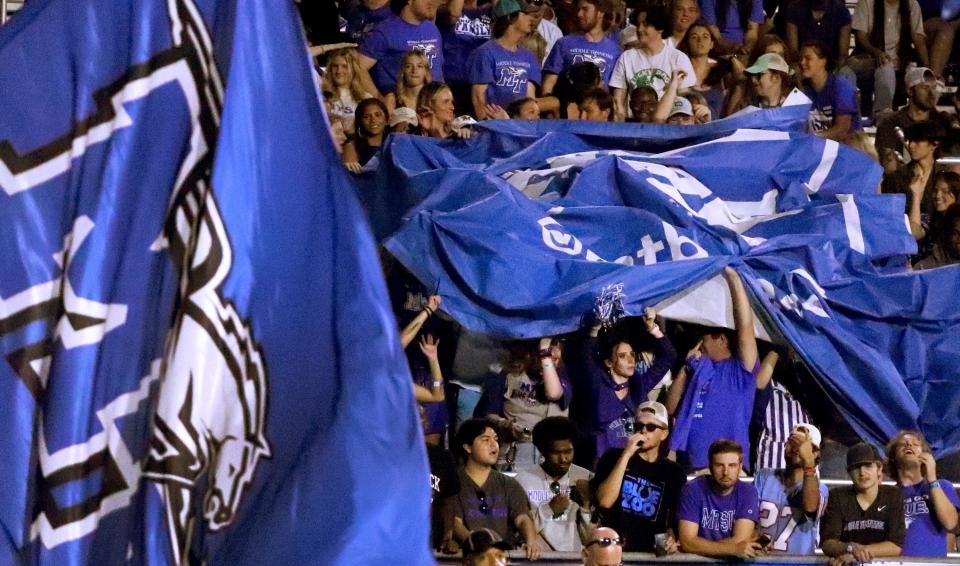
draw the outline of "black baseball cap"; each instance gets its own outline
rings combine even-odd
[[[482,554],[491,548],[498,548],[504,550],[509,550],[513,547],[506,542],[495,532],[488,528],[482,528],[470,532],[466,540],[462,546],[464,556]]]
[[[861,442],[849,448],[846,457],[846,467],[848,471],[856,468],[864,464],[868,464],[874,462],[882,462],[882,459],[877,451],[872,445]]]

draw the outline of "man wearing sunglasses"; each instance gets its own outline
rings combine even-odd
[[[622,555],[623,551],[621,538],[615,530],[607,527],[601,527],[596,529],[590,539],[584,547],[583,552],[584,566],[620,566],[622,563]]]
[[[454,506],[454,537],[462,544],[469,538],[471,530],[489,529],[505,540],[512,547],[516,547],[521,540],[525,546],[527,558],[532,560],[540,556],[541,550],[535,525],[529,513],[529,505],[525,491],[516,480],[493,469],[499,453],[499,444],[495,424],[487,419],[471,419],[462,423],[456,435],[456,449],[462,465],[458,471],[461,488]]]
[[[600,459],[593,482],[596,491],[601,525],[614,528],[625,536],[627,552],[643,552],[674,553],[678,551],[673,531],[680,494],[687,479],[679,465],[661,456],[661,446],[669,435],[667,409],[658,402],[647,401],[639,405],[635,413],[634,433],[628,438],[625,449],[609,449]],[[666,545],[656,549],[655,540],[656,534],[666,534]]]

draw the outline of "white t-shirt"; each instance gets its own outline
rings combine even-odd
[[[527,493],[533,517],[541,538],[555,551],[577,552],[581,550],[582,545],[577,526],[577,515],[582,512],[578,504],[571,500],[563,513],[555,518],[548,502],[556,495],[551,487],[555,480],[546,474],[540,465],[520,469],[515,478]],[[591,479],[593,475],[590,471],[576,465],[571,465],[569,471],[557,481],[559,485],[559,492],[569,496],[578,481]],[[590,520],[588,515],[584,520]]]
[[[883,50],[891,59],[896,68],[900,68],[901,64],[898,60],[898,47],[900,39],[900,19],[899,4],[890,4],[885,2],[884,9],[885,20],[884,25],[884,43]],[[852,29],[869,34],[873,28],[874,0],[858,0],[852,20]],[[910,20],[910,34],[924,36],[923,25],[921,11],[917,0],[909,0]]]
[[[696,83],[696,74],[687,55],[665,43],[662,50],[654,55],[649,55],[636,48],[627,50],[621,55],[616,64],[609,83],[611,88],[626,88],[628,93],[639,86],[649,85],[657,91],[658,97],[662,96],[665,88],[669,84],[673,71],[680,69],[685,71],[687,75],[682,84],[681,89],[693,87]]]
[[[543,59],[541,62],[541,66],[545,63],[547,58],[552,50],[555,43],[564,35],[558,26],[549,20],[542,19],[538,27],[538,33],[543,37],[546,42],[545,54]]]

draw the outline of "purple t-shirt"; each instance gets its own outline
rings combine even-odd
[[[743,43],[745,31],[741,25],[740,16],[738,10],[738,1],[730,0],[725,21],[721,21],[717,0],[700,0],[702,19],[708,26],[718,26],[722,37],[734,43]],[[763,0],[752,0],[751,11],[747,21],[760,24],[764,22]]]
[[[393,14],[388,3],[381,7],[373,10],[369,9],[361,2],[348,13],[346,20],[346,31],[349,41],[359,44],[363,41],[365,37],[376,25],[392,16]]]
[[[817,92],[808,83],[804,88],[804,93],[812,100],[814,107],[811,111],[813,122],[813,130],[818,131],[824,131],[833,125],[835,117],[842,115],[852,115],[852,128],[855,132],[861,129],[855,89],[846,78],[830,73],[822,91]]]
[[[748,519],[754,522],[758,520],[759,499],[756,490],[752,484],[738,481],[729,495],[720,495],[711,488],[711,476],[700,476],[685,485],[681,494],[677,518],[695,523],[699,526],[698,536],[711,541],[718,541],[732,537],[736,520]]]
[[[521,45],[516,51],[510,51],[501,46],[496,40],[489,40],[474,51],[468,62],[469,73],[468,80],[472,85],[487,84],[486,102],[506,107],[510,102],[527,97],[527,86],[530,82],[539,84],[541,80],[541,70],[540,65],[533,53]]]
[[[711,443],[723,437],[736,441],[747,451],[749,446],[749,427],[756,389],[756,373],[759,369],[759,360],[752,371],[747,371],[738,358],[732,357],[716,362],[705,356],[687,361],[694,371],[688,382],[681,405],[678,412],[674,431],[670,438],[670,449],[685,453],[693,469],[707,468],[708,464],[708,450]]]
[[[423,52],[431,68],[432,80],[443,81],[442,69],[443,63],[442,43],[439,30],[432,21],[424,21],[417,25],[409,24],[397,15],[380,23],[371,31],[360,46],[360,53],[377,61],[370,73],[376,87],[383,93],[393,92],[396,86],[401,62],[404,54],[411,49]]]
[[[440,26],[443,33],[444,67],[443,72],[448,82],[466,82],[468,78],[468,70],[467,63],[471,54],[480,46],[491,38],[491,16],[492,8],[488,6],[483,8],[465,9],[457,22],[448,26]]]
[[[905,556],[945,556],[947,551],[946,533],[936,518],[930,498],[930,485],[925,480],[916,485],[900,487],[903,498],[906,533],[901,554]],[[942,480],[937,480],[949,500],[956,508],[960,509],[960,501],[954,488],[949,482]]]
[[[622,50],[614,39],[606,35],[600,42],[595,43],[590,41],[582,34],[563,36],[555,43],[544,64],[543,71],[558,75],[564,70],[576,63],[584,61],[594,63],[598,68],[604,84],[608,83],[616,62],[622,52]]]

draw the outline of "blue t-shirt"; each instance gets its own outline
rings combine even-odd
[[[687,362],[695,370],[688,383],[678,414],[674,431],[670,438],[670,449],[685,453],[690,465],[696,469],[708,467],[708,450],[711,443],[717,439],[726,438],[738,442],[745,451],[749,449],[749,427],[756,389],[756,374],[759,369],[759,360],[755,365],[752,372],[745,369],[739,359],[732,357],[716,362],[705,356]]]
[[[918,484],[900,487],[903,498],[906,533],[901,554],[905,556],[945,556],[947,551],[946,533],[936,518],[930,499],[930,484],[924,480]],[[960,501],[953,486],[949,482],[942,480],[937,480],[949,500],[956,508],[960,509]]]
[[[468,78],[468,70],[467,63],[471,54],[481,45],[491,38],[491,16],[492,8],[488,7],[472,9],[464,9],[462,15],[455,24],[447,26],[440,26],[443,33],[443,40],[444,60],[443,73],[448,82],[466,82]]]
[[[721,21],[717,0],[700,0],[702,19],[708,26],[718,26],[722,37],[734,43],[743,43],[745,31],[741,25],[740,16],[738,10],[738,4],[736,0],[730,0],[725,21]],[[764,22],[763,0],[752,0],[751,11],[747,21],[759,24]]]
[[[760,469],[755,476],[754,484],[759,496],[759,515],[758,522],[762,533],[771,537],[770,551],[794,555],[813,555],[819,544],[819,519],[827,503],[828,491],[825,485],[818,481],[820,496],[820,504],[817,512],[811,516],[806,514],[803,509],[802,482],[785,485],[774,469]]]
[[[361,2],[347,14],[345,31],[348,37],[349,41],[359,44],[363,41],[365,37],[376,25],[392,16],[393,14],[388,3],[381,7],[373,10],[369,9]]]
[[[540,65],[535,56],[522,45],[514,52],[507,50],[495,40],[489,40],[474,51],[468,62],[469,73],[467,78],[472,85],[483,84],[489,85],[486,91],[486,102],[505,106],[514,101],[527,97],[527,85],[531,82],[539,84],[541,80],[541,72]]]
[[[824,131],[833,125],[835,117],[841,115],[852,115],[852,130],[857,131],[861,129],[855,89],[846,78],[830,73],[822,91],[817,92],[807,83],[804,88],[804,94],[812,100],[814,107],[811,111],[814,131]]]
[[[842,0],[830,0],[823,16],[820,20],[814,20],[811,5],[806,2],[795,2],[787,4],[786,11],[786,22],[797,26],[798,44],[801,45],[809,41],[817,41],[824,47],[826,56],[831,65],[838,59],[838,40],[841,28],[852,23],[851,14]]]
[[[758,496],[753,484],[737,481],[732,492],[726,496],[717,494],[711,487],[712,478],[708,476],[700,476],[686,484],[682,490],[677,518],[699,524],[698,536],[711,541],[718,541],[729,538],[733,535],[734,527],[737,520],[746,519],[756,522],[758,518]]]
[[[396,15],[380,23],[371,31],[360,46],[360,53],[377,61],[370,73],[376,87],[383,93],[393,92],[396,87],[400,65],[404,54],[411,49],[423,52],[431,68],[432,80],[443,81],[442,69],[443,63],[442,43],[440,33],[432,21],[424,21],[417,25],[410,24]]]
[[[543,71],[558,75],[564,70],[576,63],[584,61],[594,63],[598,68],[604,84],[608,83],[615,64],[623,50],[611,36],[606,36],[599,42],[595,43],[590,41],[582,34],[563,36],[555,43],[544,64]]]

